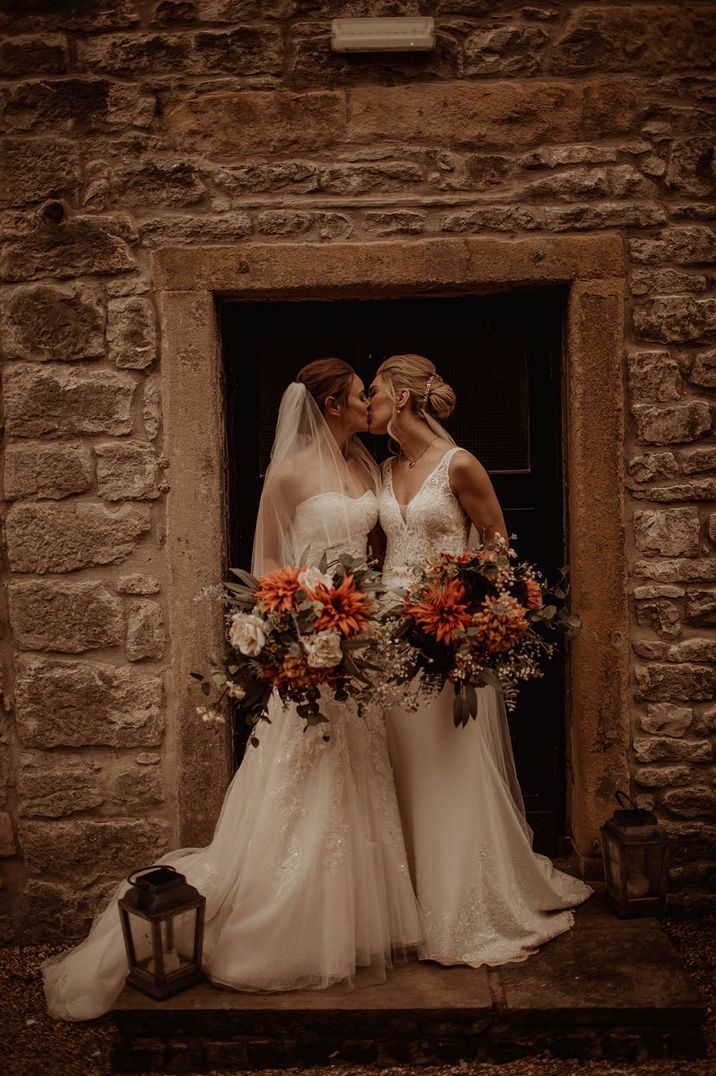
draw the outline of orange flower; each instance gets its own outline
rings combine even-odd
[[[284,658],[281,664],[264,667],[263,676],[277,688],[289,684],[296,688],[308,689],[324,684],[335,685],[339,679],[339,675],[335,669],[314,668],[308,665],[305,655],[288,656]]]
[[[359,633],[368,627],[367,616],[370,612],[369,601],[366,595],[359,591],[352,576],[347,574],[338,588],[329,588],[320,583],[310,595],[325,606],[314,626],[316,632],[327,629],[335,629],[346,638]]]
[[[485,602],[483,608],[472,617],[472,624],[480,629],[477,635],[473,637],[473,645],[490,653],[508,652],[522,637],[528,628],[524,607],[512,596],[504,596],[500,598]]]
[[[286,612],[290,610],[292,605],[294,596],[299,587],[298,577],[303,568],[284,567],[260,578],[260,585],[256,593],[257,600],[261,601],[267,612]]]
[[[465,630],[471,621],[465,601],[465,588],[459,580],[453,580],[440,584],[434,584],[425,588],[422,593],[420,602],[406,603],[406,613],[410,616],[428,633],[434,636],[438,642],[449,644],[454,641],[454,631]]]
[[[527,605],[529,609],[539,609],[543,605],[541,588],[538,582],[529,578],[526,582],[527,598]]]

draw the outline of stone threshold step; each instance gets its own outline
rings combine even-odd
[[[596,896],[576,912],[575,929],[551,941],[525,962],[477,969],[414,962],[396,967],[385,984],[367,984],[358,976],[355,990],[300,991],[272,994],[246,994],[218,989],[206,982],[160,1004],[126,987],[112,1012],[117,1037],[111,1061],[115,1073],[198,1073],[212,1070],[352,1063],[428,1065],[474,1059],[509,1060],[548,1051],[557,1056],[631,1061],[674,1056],[703,1057],[706,1010],[665,933],[655,919],[618,921]]]

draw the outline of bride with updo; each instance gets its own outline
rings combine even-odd
[[[446,686],[439,696],[427,699],[415,713],[396,707],[386,715],[388,738],[407,850],[425,933],[418,955],[443,964],[495,965],[524,960],[542,944],[573,926],[572,908],[592,895],[589,886],[555,869],[549,859],[535,853],[515,769],[504,702],[498,690],[486,684],[477,691],[478,717],[464,728],[453,727],[453,686]],[[445,552],[459,554],[467,549],[476,530],[482,538],[508,537],[502,511],[486,470],[472,454],[456,445],[438,420],[450,416],[457,396],[426,357],[411,354],[391,356],[382,363],[370,388],[371,433],[389,433],[400,451],[383,465],[380,519],[387,540],[383,576],[385,586],[405,588],[413,582],[426,559]]]

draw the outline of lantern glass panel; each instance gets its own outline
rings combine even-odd
[[[198,908],[192,908],[166,918],[161,924],[160,932],[164,959],[164,970],[166,975],[183,971],[195,962],[195,935],[197,924]]]
[[[152,922],[130,911],[127,919],[135,955],[135,966],[142,971],[153,976],[156,970],[154,955]]]
[[[606,850],[607,885],[612,889],[618,892],[620,888],[620,876],[621,848],[617,841],[609,834],[605,834]]]

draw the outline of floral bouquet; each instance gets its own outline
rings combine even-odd
[[[346,554],[329,564],[325,555],[318,566],[284,567],[257,578],[241,569],[230,569],[240,583],[226,582],[218,589],[226,607],[227,634],[231,653],[220,661],[210,653],[206,658],[213,670],[208,677],[196,672],[190,675],[201,682],[202,691],[209,697],[213,685],[221,694],[211,710],[198,709],[207,720],[218,717],[216,707],[227,695],[238,702],[251,727],[268,718],[268,703],[275,688],[284,703],[293,702],[308,727],[328,721],[320,711],[320,688],[329,687],[337,701],[355,698],[359,714],[370,695],[371,682],[366,672],[376,667],[370,659],[376,644],[370,631],[374,618],[374,596],[379,588],[379,577],[373,569]],[[253,732],[250,742],[256,747],[259,741]]]
[[[556,645],[547,638],[550,633],[578,628],[581,620],[567,609],[567,572],[562,569],[558,583],[549,589],[539,571],[529,563],[515,560],[517,555],[500,536],[460,555],[444,553],[427,562],[417,581],[405,592],[401,603],[388,608],[386,616],[390,626],[390,640],[383,648],[384,665],[393,684],[405,685],[418,678],[417,689],[413,692],[412,703],[416,707],[419,695],[438,694],[448,681],[455,685],[454,724],[461,727],[477,715],[477,688],[490,684],[501,689],[508,709],[515,709],[519,683],[542,675],[539,658],[551,655]]]

